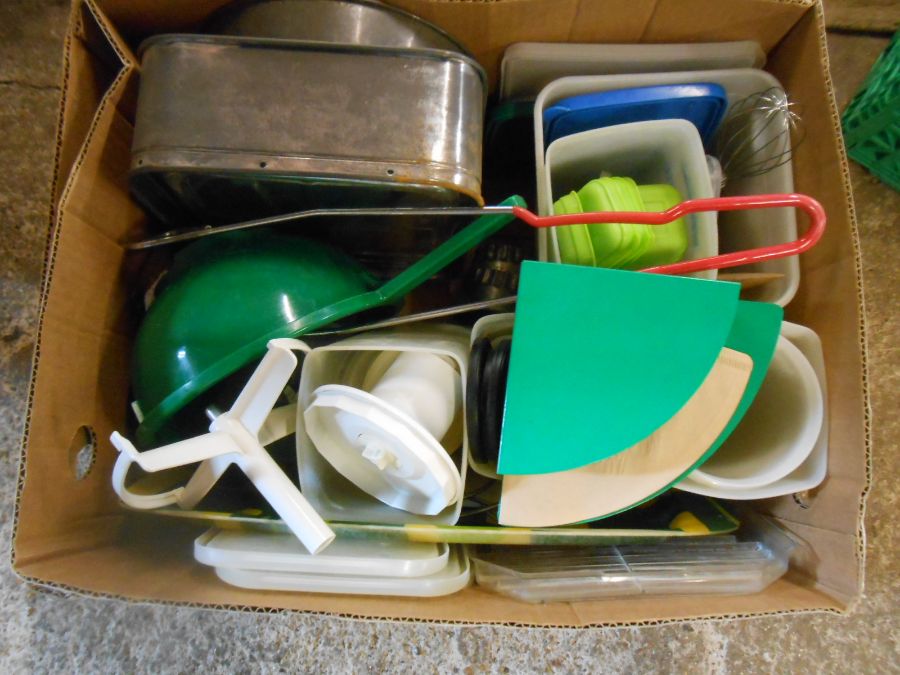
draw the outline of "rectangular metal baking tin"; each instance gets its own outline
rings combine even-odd
[[[130,181],[135,196],[156,218],[170,224],[193,220],[229,222],[240,216],[282,212],[309,206],[449,205],[481,202],[481,147],[486,90],[484,73],[477,62],[461,54],[437,50],[391,49],[281,40],[193,35],[162,35],[142,44],[142,73],[135,126]]]

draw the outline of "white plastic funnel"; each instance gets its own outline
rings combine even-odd
[[[419,352],[406,352],[399,355],[370,392],[342,385],[323,385],[314,390],[312,402],[304,412],[306,431],[319,453],[339,472],[361,489],[387,505],[413,513],[433,516],[461,498],[463,488],[459,472],[440,442],[461,408],[461,377],[449,359],[435,354]]]

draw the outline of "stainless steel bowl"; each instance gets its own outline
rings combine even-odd
[[[372,0],[239,0],[216,13],[207,23],[206,32],[220,35],[312,41],[392,48],[428,48],[468,53],[459,43],[439,28],[403,10]]]

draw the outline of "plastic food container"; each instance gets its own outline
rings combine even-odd
[[[582,94],[636,87],[693,82],[707,82],[719,84],[725,89],[730,105],[744,97],[781,85],[769,72],[751,68],[740,69],[566,77],[552,82],[541,91],[535,102],[535,154],[538,177],[544,170],[545,161],[542,116],[545,109],[562,99]],[[774,209],[764,211],[736,211],[719,214],[718,222],[721,252],[738,251],[793,240],[797,235],[796,215],[793,209]],[[780,277],[744,294],[747,299],[787,305],[797,291],[800,277],[799,261],[793,256],[740,267],[740,272],[780,273]],[[762,175],[728,181],[723,195],[744,195],[794,192],[792,161],[788,162]],[[752,140],[755,148],[771,144],[778,129],[772,124]],[[541,195],[542,187],[540,177],[538,183],[538,204],[547,203],[549,195]],[[539,252],[546,251],[547,237],[538,237]]]
[[[463,392],[468,361],[468,331],[452,326],[428,326],[418,330],[375,331],[354,336],[333,344],[317,348],[308,354],[303,364],[298,394],[297,454],[301,491],[316,511],[327,520],[382,524],[405,524],[409,523],[453,525],[459,519],[463,500],[456,499],[437,514],[427,515],[412,513],[389,506],[361,489],[335,469],[316,448],[306,430],[303,412],[312,404],[315,391],[322,385],[342,385],[363,389],[379,367],[379,355],[403,352],[423,352],[447,357],[453,361],[461,374]],[[463,435],[463,415],[461,410],[441,442],[464,484],[468,461],[468,444]]]
[[[708,143],[719,124],[727,106],[727,99],[724,91],[719,85],[708,83],[691,83],[687,84],[631,88],[621,90],[578,95],[564,99],[544,110],[543,116],[545,143],[549,144],[559,138],[578,132],[619,124],[643,121],[670,119],[684,119],[693,123],[701,134],[704,144]]]
[[[516,43],[506,49],[501,66],[500,100],[515,98],[535,98],[548,83],[562,77],[630,73],[647,73],[709,69],[760,68],[765,62],[765,55],[757,42],[751,41],[673,44],[577,44],[555,43]]]
[[[743,594],[759,592],[787,571],[787,560],[777,555],[760,542],[737,542],[731,536],[687,543],[683,542],[574,549],[560,549],[498,550],[474,553],[473,561],[477,585],[526,602],[574,602],[598,598],[636,595],[693,594]]]
[[[447,566],[449,559],[449,546],[445,543],[427,543],[356,539],[344,537],[337,538],[320,553],[313,555],[305,550],[294,535],[248,530],[229,530],[213,527],[194,541],[194,559],[203,564],[216,567],[330,575],[350,575],[366,577],[421,577],[438,573]]]
[[[459,546],[406,543],[385,545],[379,542],[366,541],[349,542],[329,557],[328,548],[321,558],[330,560],[331,568],[323,568],[319,557],[294,555],[295,569],[289,569],[282,560],[271,566],[243,567],[239,563],[251,561],[255,564],[267,564],[265,556],[255,549],[263,540],[283,535],[236,533],[224,536],[216,527],[195,540],[195,557],[199,562],[212,565],[221,580],[238,587],[264,590],[369,595],[385,595],[415,597],[434,597],[452,594],[467,586],[470,580],[470,565],[467,557]],[[262,544],[270,548],[273,544]]]
[[[602,174],[631,178],[639,184],[667,184],[672,186],[686,199],[712,197],[712,191],[702,142],[696,128],[689,122],[682,120],[659,120],[619,125],[574,134],[554,141],[547,150],[546,163],[538,175],[538,209],[541,214],[550,214],[555,200],[585,185]],[[688,246],[684,259],[694,259],[717,255],[718,239],[715,213],[698,213],[685,217],[688,230]],[[557,233],[553,230],[546,234],[539,229],[539,255],[542,260],[560,261]],[[703,278],[715,278],[716,272],[712,270],[694,275]]]
[[[302,209],[357,206],[450,205],[480,203],[482,139],[485,93],[484,71],[474,60],[456,52],[368,47],[265,39],[165,34],[143,43],[142,73],[132,149],[130,184],[134,196],[155,217],[167,224],[231,222]]]
[[[801,464],[788,474],[766,484],[753,487],[743,487],[726,484],[714,484],[707,480],[699,480],[695,472],[677,485],[677,489],[718,498],[740,500],[763,499],[804,492],[819,486],[826,477],[828,457],[828,430],[827,407],[823,406],[821,422],[811,449]],[[779,343],[778,348],[784,351],[786,342],[796,348],[808,363],[815,376],[814,384],[818,387],[822,401],[827,401],[825,366],[821,342],[817,334],[808,328],[794,323],[783,322],[781,333],[783,342]],[[725,443],[740,444],[743,434],[739,434]],[[767,394],[765,385],[758,395],[764,405]],[[811,382],[802,382],[797,386],[805,389]],[[800,373],[809,373],[801,364]],[[809,419],[807,423],[812,424],[815,420]],[[746,421],[752,424],[753,417]],[[779,424],[788,422],[779,419]],[[805,420],[799,420],[802,427]]]
[[[440,49],[465,53],[465,49],[455,40],[439,28],[401,9],[372,0],[246,0],[228,4],[206,23],[206,31],[215,34],[247,37],[270,38],[337,43],[396,48],[423,48]]]

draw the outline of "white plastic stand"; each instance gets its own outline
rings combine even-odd
[[[123,501],[134,508],[147,509],[175,503],[185,508],[195,505],[231,464],[237,465],[248,477],[289,528],[312,554],[318,553],[334,539],[334,533],[265,450],[265,444],[292,431],[290,420],[294,406],[272,409],[296,369],[297,359],[292,350],[310,351],[305,343],[291,339],[277,339],[269,342],[267,352],[230,410],[214,418],[207,434],[139,453],[132,443],[115,431],[111,436],[112,443],[121,453],[113,473],[113,487]],[[132,494],[125,487],[125,477],[131,462],[137,463],[144,471],[152,472],[202,462],[186,486],[160,495],[144,496]]]

